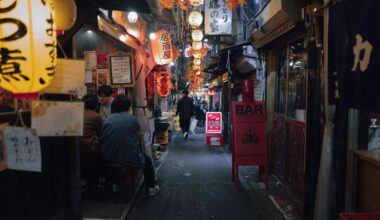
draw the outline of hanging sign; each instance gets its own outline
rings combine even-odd
[[[5,146],[7,150],[7,166],[9,169],[16,170],[28,171],[41,172],[41,151],[40,142],[35,129],[32,129],[24,127],[8,127],[4,129],[3,136],[3,141]]]
[[[155,33],[156,35],[155,39],[151,39],[150,42],[151,47],[153,56],[156,64],[159,65],[165,65],[170,63],[173,59],[173,53],[171,41],[170,34],[168,31],[164,30],[160,30]]]
[[[222,113],[220,112],[207,112],[206,115],[206,133],[222,133]]]
[[[170,78],[171,80],[171,75],[169,72],[165,71],[161,72],[160,71],[157,75],[157,87],[158,93],[161,97],[165,97],[169,95],[171,87],[171,83]]]
[[[55,67],[57,54],[56,49],[57,40],[56,38],[54,8],[51,0],[39,1],[33,0],[15,1],[0,1],[0,52],[1,56],[0,73],[0,87],[10,91],[16,95],[36,93],[49,85],[55,73]]]
[[[205,0],[205,34],[208,35],[231,35],[232,31],[232,11],[231,9],[227,9],[225,2],[225,0]]]
[[[380,67],[379,63],[380,57],[380,32],[374,29],[378,24],[380,20],[379,14],[380,2],[378,1],[362,0],[359,5],[351,1],[345,1],[338,5],[341,7],[332,7],[330,12],[329,29],[328,69],[329,79],[329,98],[330,104],[336,104],[339,100],[345,107],[380,112],[380,102],[378,101],[380,93],[379,88],[380,74],[379,76]],[[354,11],[357,16],[351,16]],[[341,24],[346,23],[347,27]]]
[[[232,102],[232,120],[233,152],[233,156],[232,160],[233,166],[233,176],[236,184],[239,185],[239,166],[258,165],[263,166],[265,170],[265,181],[266,187],[268,187],[267,152],[266,127],[265,106],[265,102]]]

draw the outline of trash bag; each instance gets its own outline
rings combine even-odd
[[[189,131],[193,134],[195,134],[195,129],[197,125],[198,120],[194,117],[192,117],[190,122],[190,126]]]

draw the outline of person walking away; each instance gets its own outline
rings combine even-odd
[[[107,85],[103,85],[98,88],[98,97],[100,105],[99,106],[97,110],[97,111],[101,116],[103,119],[104,121],[111,113],[111,104],[113,100],[113,99],[112,95],[113,91],[111,87]]]
[[[103,160],[118,163],[124,165],[138,167],[143,167],[144,171],[144,177],[149,196],[155,196],[159,191],[159,187],[156,182],[155,177],[155,173],[152,161],[145,153],[144,141],[140,126],[137,118],[129,113],[131,106],[131,100],[125,95],[121,94],[115,98],[111,105],[111,114],[104,123],[101,139],[101,153]]]
[[[99,143],[100,137],[103,121],[101,115],[94,111],[99,104],[98,97],[94,94],[86,94],[83,98],[85,110],[84,113],[84,128],[83,135],[80,139],[80,157],[82,178],[84,181],[84,185],[88,186],[92,186],[97,179],[101,169]]]
[[[183,95],[181,99],[179,101],[177,107],[176,115],[179,115],[180,119],[180,121],[179,119],[181,129],[183,133],[184,139],[187,139],[190,125],[191,117],[193,116],[194,112],[194,108],[193,99],[188,97],[188,91],[183,91],[182,93]]]

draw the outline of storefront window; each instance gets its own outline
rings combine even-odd
[[[279,63],[278,80],[277,99],[277,112],[280,113],[285,113],[286,101],[286,95],[285,97],[286,91],[286,80],[287,60],[287,53],[286,48],[284,48],[279,51]]]
[[[298,120],[305,121],[306,107],[305,91],[306,91],[305,69],[304,48],[304,41],[303,39],[289,44],[288,75],[288,86],[287,115]]]

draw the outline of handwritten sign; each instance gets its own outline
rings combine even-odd
[[[41,155],[40,142],[35,129],[26,128],[22,127],[8,127],[4,129],[3,138],[4,144],[7,150],[7,165],[9,169],[15,170],[32,171],[37,172],[41,172]]]
[[[58,58],[56,68],[56,73],[50,85],[44,91],[47,93],[64,93],[62,94],[74,93],[80,95],[84,95],[86,92],[85,85],[85,61],[81,60],[59,59]]]
[[[206,0],[205,3],[205,34],[208,35],[230,35],[232,30],[232,12],[231,10],[226,8],[225,0]]]
[[[132,69],[131,56],[112,56],[110,57],[111,75],[111,84],[114,85],[133,84]]]
[[[4,145],[3,138],[3,133],[6,127],[9,126],[8,123],[2,123],[4,124],[0,124],[0,171],[5,170],[7,167],[6,160],[7,154],[6,149]]]
[[[67,102],[45,101],[32,101],[32,128],[36,129],[39,136],[82,136],[83,134],[84,108],[84,104],[81,102]]]

